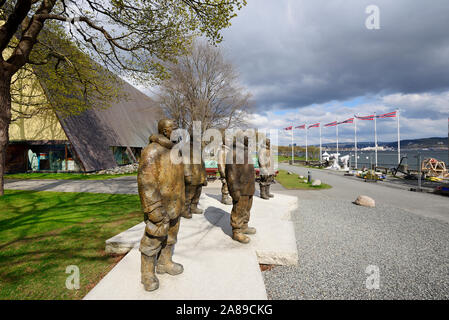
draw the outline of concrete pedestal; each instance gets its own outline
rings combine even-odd
[[[182,218],[178,239],[173,260],[184,265],[184,273],[177,276],[163,275],[158,277],[160,281],[160,288],[153,292],[146,292],[140,282],[140,254],[138,246],[144,230],[143,222],[106,241],[106,251],[111,252],[123,253],[131,251],[86,295],[85,299],[181,299],[185,300],[198,299],[266,299],[265,287],[258,263],[267,264],[290,265],[298,263],[298,256],[293,225],[290,219],[290,214],[297,206],[297,197],[276,194],[274,199],[264,200],[255,196],[251,213],[250,226],[256,227],[258,233],[250,236],[251,241],[248,245],[239,243],[231,239],[230,212],[233,207],[220,204],[220,197],[214,194],[208,194],[207,190],[201,197],[199,207],[205,210],[203,215],[194,215],[190,220]]]

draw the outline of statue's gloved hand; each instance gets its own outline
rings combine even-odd
[[[171,204],[173,205],[169,205],[167,209],[167,217],[170,219],[176,219],[179,215],[182,209],[179,209],[182,207],[183,209],[183,206],[179,207],[175,205]]]
[[[166,222],[164,218],[164,220],[156,224],[150,221],[147,221],[146,224],[145,231],[150,235],[155,237],[159,237],[166,236],[168,232],[169,226],[169,220],[167,216]]]
[[[146,226],[145,231],[149,234],[157,237],[166,235],[168,231],[169,225],[169,218],[163,207],[158,207],[150,212],[145,214],[147,218],[145,220]]]

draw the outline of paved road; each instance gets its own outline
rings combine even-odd
[[[137,194],[137,181],[135,176],[127,176],[118,178],[103,180],[53,180],[49,179],[35,180],[15,180],[5,179],[5,189],[25,190],[46,191],[71,192],[111,193],[114,194],[118,193],[125,194]]]
[[[313,177],[335,186],[331,190],[311,191],[287,191],[299,197],[299,210],[293,215],[299,256],[299,265],[294,267],[276,267],[272,270],[263,273],[269,298],[274,299],[449,299],[449,199],[435,195],[418,193],[352,180],[345,177],[317,170],[311,170]],[[377,208],[366,208],[357,206],[351,203],[360,194],[365,194],[373,197],[377,203]],[[308,169],[281,165],[280,168],[306,175]],[[374,289],[375,285],[374,279],[379,279],[379,289]],[[273,189],[282,189],[278,184]]]
[[[49,179],[35,180],[19,180],[5,179],[5,189],[45,191],[70,192],[80,192],[101,193],[124,194],[137,194],[137,176],[126,176],[117,178],[102,180],[53,180]],[[217,189],[221,188],[221,184],[219,180],[209,184],[208,189]]]

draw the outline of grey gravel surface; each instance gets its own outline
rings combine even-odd
[[[441,213],[441,207],[436,208],[434,217],[432,212],[422,213],[419,209],[409,210],[408,195],[414,197],[414,193],[406,194],[402,191],[380,186],[363,186],[354,181],[327,179],[324,173],[320,178],[324,183],[333,182],[334,190],[312,191],[287,191],[291,194],[297,193],[299,200],[299,209],[291,216],[294,221],[299,257],[298,265],[291,267],[276,267],[270,271],[263,272],[269,299],[449,299],[449,224],[436,213]],[[357,206],[350,201],[360,190],[369,191],[376,200],[377,208],[368,208]],[[365,272],[368,266],[376,266],[379,271],[380,289],[366,289],[367,278],[371,275]],[[376,199],[386,191],[393,197],[399,197],[396,202],[384,201]],[[427,199],[430,212],[432,195],[427,195]],[[440,206],[446,203],[443,197]],[[277,184],[275,189],[282,190]],[[336,181],[343,184],[335,185]]]

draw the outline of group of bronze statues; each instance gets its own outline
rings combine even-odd
[[[155,273],[177,275],[183,272],[183,266],[172,261],[173,251],[179,229],[181,216],[188,219],[192,218],[192,214],[200,214],[204,212],[198,208],[198,204],[203,186],[207,185],[206,173],[204,163],[201,158],[193,161],[193,142],[191,141],[190,161],[171,162],[171,152],[177,141],[170,141],[171,133],[178,128],[174,120],[164,119],[158,122],[158,134],[153,134],[149,140],[149,144],[142,152],[137,177],[139,193],[146,226],[140,245],[141,259],[141,281],[147,291],[156,290],[159,286],[159,281]],[[232,148],[226,146],[224,138],[219,154],[218,168],[222,185],[222,203],[233,206],[231,214],[232,238],[242,243],[247,243],[251,241],[247,235],[256,234],[256,229],[248,226],[255,188],[253,159],[248,149],[248,138],[244,137],[243,142],[233,141]],[[266,148],[262,148],[258,154],[260,173],[260,192],[261,198],[266,199],[273,196],[269,192],[269,187],[273,180],[274,174],[271,168],[270,155],[270,142],[267,138]],[[243,152],[244,161],[237,161],[239,147]]]

